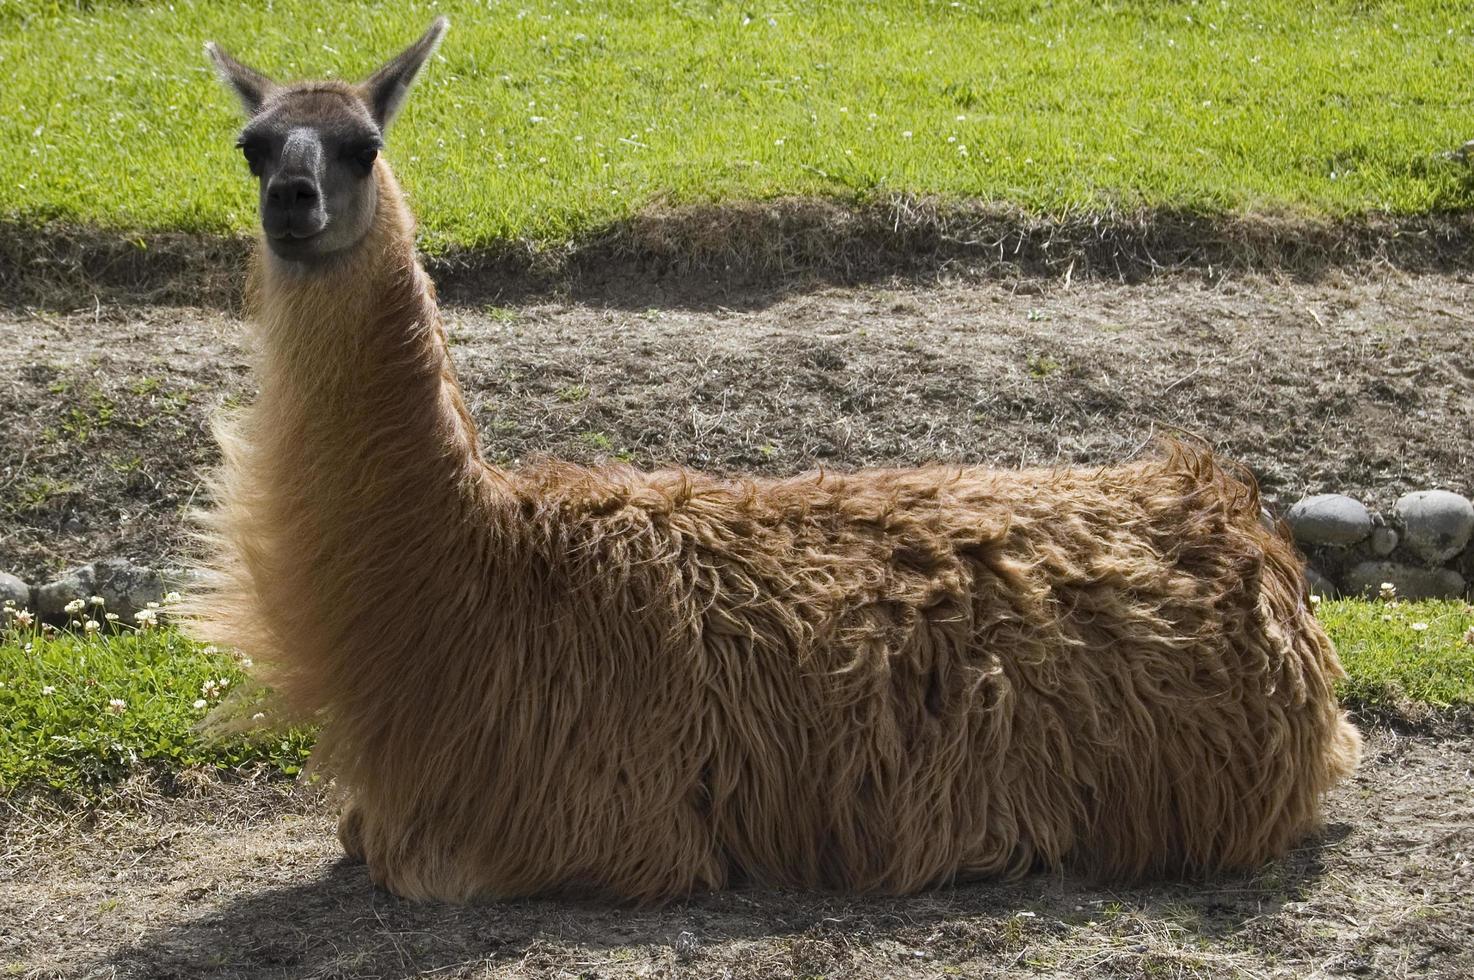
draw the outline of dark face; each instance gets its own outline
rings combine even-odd
[[[279,85],[211,43],[206,46],[220,76],[238,98],[248,118],[237,143],[259,185],[261,223],[267,245],[277,258],[307,265],[331,257],[356,245],[371,229],[378,203],[375,169],[385,130],[400,108],[412,82],[443,36],[449,23],[440,16],[420,39],[357,86],[330,82]]]
[[[372,175],[383,137],[368,110],[354,93],[333,88],[302,87],[285,89],[270,98],[244,128],[237,143],[259,185],[260,219],[268,247],[281,258],[304,260],[332,255],[356,244],[370,228],[377,204],[377,187]]]

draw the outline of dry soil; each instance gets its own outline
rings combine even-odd
[[[1272,505],[1284,507],[1305,493],[1340,490],[1382,507],[1412,488],[1474,491],[1474,281],[1469,275],[1408,275],[1330,273],[1314,282],[1183,274],[1134,285],[1046,280],[826,289],[809,292],[665,296],[648,290],[446,311],[455,358],[489,459],[510,463],[539,453],[589,461],[604,456],[762,474],[956,459],[1005,466],[1112,462],[1146,451],[1158,433],[1190,434],[1252,468]],[[37,581],[71,563],[114,555],[167,565],[185,552],[184,513],[200,501],[200,475],[216,458],[207,420],[219,407],[251,398],[244,324],[207,308],[98,306],[78,311],[0,310],[0,567]]]

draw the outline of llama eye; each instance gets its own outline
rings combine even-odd
[[[237,144],[241,151],[253,175],[260,176],[264,165],[265,153],[260,145],[253,142]]]
[[[377,147],[364,147],[355,152],[353,158],[355,163],[366,172],[371,169],[377,157],[378,151]]]

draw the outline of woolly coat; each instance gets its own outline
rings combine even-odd
[[[1340,665],[1308,602],[1301,561],[1284,535],[1263,525],[1255,489],[1203,453],[1172,445],[1157,459],[1114,468],[1005,471],[955,465],[762,480],[547,463],[506,470],[485,465],[450,365],[432,289],[413,252],[411,219],[386,164],[378,163],[379,217],[354,255],[308,274],[258,256],[252,292],[260,397],[219,431],[226,461],[214,487],[212,588],[197,602],[196,632],[249,653],[289,719],[322,725],[318,757],[347,795],[340,836],[380,883],[402,896],[459,900],[576,891],[651,902],[740,881],[898,894],[972,876],[1066,867],[1113,879],[1255,867],[1317,826],[1320,797],[1355,767],[1360,742],[1331,691]]]

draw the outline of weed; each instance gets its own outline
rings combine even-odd
[[[1028,374],[1037,379],[1041,379],[1056,373],[1061,367],[1060,362],[1046,355],[1032,355],[1028,358],[1027,365]]]
[[[559,400],[570,403],[577,403],[583,401],[590,396],[590,390],[586,385],[576,384],[562,388],[556,393]]]
[[[601,431],[585,431],[578,434],[578,438],[584,445],[601,452],[612,452],[615,448],[615,444],[611,436]]]

